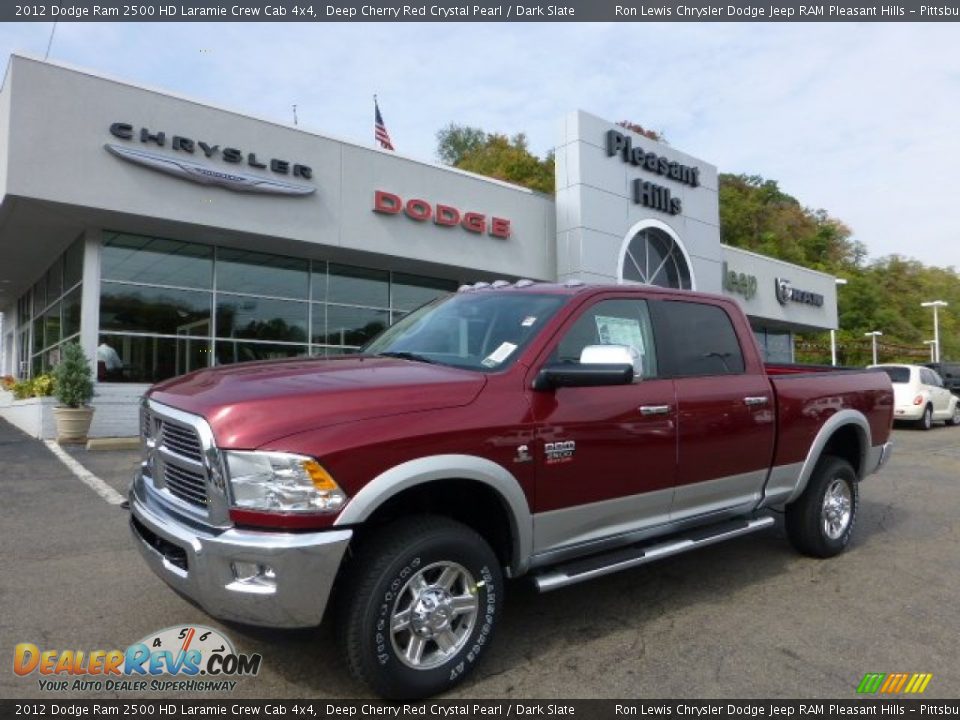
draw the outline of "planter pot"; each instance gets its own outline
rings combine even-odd
[[[71,408],[57,406],[53,411],[55,417],[57,430],[57,442],[62,443],[86,443],[87,435],[91,424],[94,411],[94,407]]]

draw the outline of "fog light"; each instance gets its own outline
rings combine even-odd
[[[267,565],[255,563],[239,561],[235,561],[231,563],[232,571],[236,582],[248,585],[253,585],[268,588],[276,588],[276,575],[274,569]]]

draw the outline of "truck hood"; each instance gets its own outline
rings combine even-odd
[[[364,356],[302,359],[248,363],[202,370],[158,384],[148,394],[152,400],[204,417],[210,424],[219,448],[253,449],[291,434],[327,426],[372,418],[462,406],[474,401],[487,380],[481,373],[401,359]]]

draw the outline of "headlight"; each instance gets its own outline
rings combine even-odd
[[[317,461],[309,457],[285,453],[268,452],[226,451],[224,455],[232,489],[234,507],[261,511],[331,513],[340,509],[346,501],[347,497],[330,475]]]

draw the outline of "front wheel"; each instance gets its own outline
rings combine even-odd
[[[859,487],[855,471],[848,461],[827,454],[818,462],[803,494],[786,508],[785,518],[787,535],[794,547],[803,554],[824,558],[836,555],[843,551],[850,542],[859,504]]]
[[[359,546],[338,597],[338,626],[341,644],[353,675],[383,697],[408,699],[435,695],[456,685],[473,669],[491,641],[503,601],[503,578],[498,559],[484,539],[470,528],[446,518],[427,516],[404,519],[384,527],[369,543]]]

